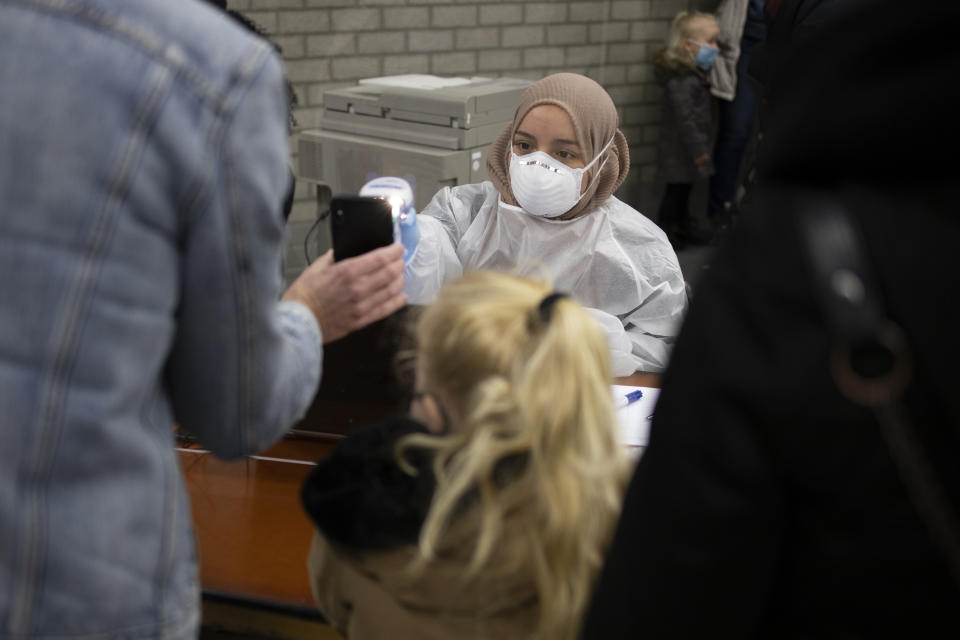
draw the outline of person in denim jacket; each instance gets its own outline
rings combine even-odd
[[[238,457],[273,443],[305,410],[316,393],[323,344],[398,308],[404,301],[400,244],[336,265],[328,254],[311,265],[281,298],[282,200],[288,185],[287,108],[280,60],[268,44],[203,3],[162,0],[0,0],[0,290],[0,637],[177,638],[196,636],[199,599],[189,507],[173,445],[175,420],[220,457]]]

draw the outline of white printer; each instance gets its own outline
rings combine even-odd
[[[318,184],[318,211],[322,212],[329,194],[356,193],[364,183],[377,176],[397,176],[407,179],[414,187],[416,209],[422,209],[440,188],[483,181],[486,177],[486,155],[488,146],[502,129],[511,121],[521,95],[532,81],[513,78],[448,78],[429,75],[401,75],[361,80],[356,86],[326,91],[324,95],[324,112],[319,129],[301,131],[298,137],[298,178]]]

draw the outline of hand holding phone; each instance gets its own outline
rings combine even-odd
[[[335,263],[331,251],[327,251],[304,270],[285,292],[283,299],[301,303],[313,312],[320,326],[324,344],[336,340],[349,333],[391,314],[405,304],[402,253],[402,246],[392,243],[387,246]]]

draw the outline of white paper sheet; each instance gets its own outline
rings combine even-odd
[[[443,77],[425,74],[404,74],[400,75],[379,77],[359,80],[358,84],[365,85],[372,85],[389,86],[431,90],[435,89],[467,85],[477,80],[477,78],[449,77]]]
[[[615,401],[619,401],[632,391],[639,390],[643,393],[639,400],[617,410],[622,433],[622,440],[624,444],[633,447],[645,447],[648,442],[650,426],[660,390],[656,388],[619,385],[613,385],[612,390]]]

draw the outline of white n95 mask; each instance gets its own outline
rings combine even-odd
[[[614,135],[589,164],[582,168],[570,168],[541,150],[519,157],[512,149],[509,170],[512,191],[518,203],[527,213],[548,218],[556,217],[565,213],[577,205],[582,197],[580,190],[583,175],[603,154],[612,143]],[[606,162],[606,158],[596,172],[593,181],[597,179]],[[589,191],[589,184],[584,193]]]

